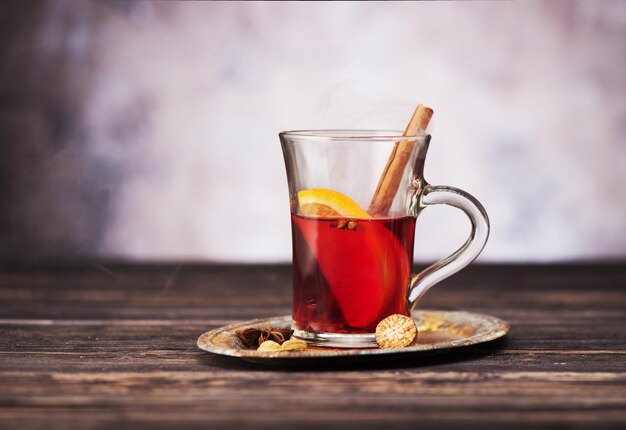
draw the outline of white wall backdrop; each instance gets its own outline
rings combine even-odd
[[[101,161],[120,175],[109,198],[101,236],[90,251],[93,255],[118,258],[268,262],[289,261],[291,252],[287,186],[277,134],[280,130],[306,128],[404,128],[416,103],[426,103],[435,109],[426,175],[430,183],[455,185],[475,195],[487,207],[493,230],[481,261],[559,261],[626,257],[626,1],[554,1],[486,2],[366,3],[94,3],[87,5],[48,3],[38,41],[88,59],[66,71],[81,87],[78,120],[84,128],[83,150],[89,159]],[[452,209],[438,208],[425,211],[418,221],[416,260],[427,262],[448,254],[464,241],[469,228],[463,216]]]

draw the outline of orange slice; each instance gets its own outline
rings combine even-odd
[[[298,198],[300,213],[305,216],[325,218],[336,217],[346,217],[358,219],[369,219],[372,217],[349,197],[339,192],[330,189],[320,188],[301,190],[297,193]]]

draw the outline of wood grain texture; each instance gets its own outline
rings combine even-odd
[[[5,269],[0,278],[0,428],[194,428],[274,428],[279,426],[305,428],[414,428],[623,428],[626,424],[626,265],[547,266],[474,266],[433,289],[422,302],[422,308],[457,309],[493,314],[512,323],[508,337],[495,342],[424,359],[358,366],[283,369],[271,368],[205,353],[195,348],[196,337],[206,330],[241,320],[285,314],[290,312],[290,269],[283,266],[210,266],[188,265],[137,266],[100,264],[91,266]]]

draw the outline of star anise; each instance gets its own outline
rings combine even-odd
[[[293,329],[273,328],[248,328],[235,332],[247,348],[258,348],[261,343],[267,340],[271,340],[281,344],[290,338],[293,333]]]

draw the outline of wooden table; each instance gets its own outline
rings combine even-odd
[[[500,341],[427,359],[356,367],[296,369],[268,368],[204,353],[195,347],[196,338],[206,330],[241,320],[287,314],[290,310],[290,269],[285,266],[197,266],[183,265],[140,266],[96,264],[74,268],[18,269],[0,271],[0,427],[21,429],[38,428],[204,428],[338,428],[557,428],[626,428],[626,265],[562,266],[474,266],[431,290],[420,307],[438,309],[462,309],[496,315],[511,322],[511,333]]]

